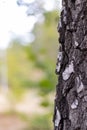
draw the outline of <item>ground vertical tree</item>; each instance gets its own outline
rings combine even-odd
[[[54,120],[54,126],[55,130],[87,130],[87,0],[62,0],[62,8],[58,30],[60,36],[59,37],[59,42],[60,44],[58,57],[57,61],[56,74],[58,74],[58,84],[56,87],[55,107],[54,112],[54,117],[53,122]]]

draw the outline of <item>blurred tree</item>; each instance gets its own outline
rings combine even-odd
[[[14,40],[10,43],[10,47],[8,49],[8,82],[11,89],[16,95],[16,97],[20,96],[24,91],[25,90],[31,88],[37,89],[39,90],[39,94],[42,95],[47,96],[47,94],[54,91],[54,87],[52,87],[56,85],[56,77],[54,73],[53,75],[55,68],[55,64],[57,52],[57,40],[56,29],[58,18],[56,18],[57,14],[57,12],[56,11],[53,11],[49,12],[45,12],[43,18],[44,16],[44,21],[42,22],[38,22],[35,27],[33,31],[36,37],[35,41],[31,44],[27,44],[26,46],[21,45],[19,40]]]
[[[54,119],[54,126],[55,130],[87,130],[87,12],[87,0],[62,0],[62,4],[63,8],[61,12],[61,16],[58,30],[60,34],[59,40],[60,44],[58,57],[57,64],[56,73],[59,74],[58,84],[56,88],[55,106]]]
[[[53,86],[54,86],[56,82],[56,78],[54,74],[53,75],[54,71],[56,58],[57,50],[57,36],[55,35],[56,33],[56,29],[55,29],[57,25],[56,18],[57,12],[55,11],[51,12],[47,12],[43,15],[45,15],[45,20],[44,22],[40,24],[41,23],[37,23],[37,26],[36,24],[35,29],[33,33],[35,34],[36,38],[34,42],[28,47],[25,47],[25,49],[29,58],[29,60],[31,60],[34,64],[35,67],[43,71],[45,76],[44,77],[44,78],[38,81],[38,86],[41,91],[40,90],[41,95],[46,94],[54,90]]]

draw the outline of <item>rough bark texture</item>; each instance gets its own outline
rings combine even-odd
[[[54,126],[55,130],[87,130],[87,0],[62,0],[62,8],[60,20],[59,24],[58,29],[60,35],[59,40],[60,44],[58,57],[57,61],[56,74],[58,74],[58,84],[56,87],[55,107],[54,113],[54,117],[53,122],[54,120]]]

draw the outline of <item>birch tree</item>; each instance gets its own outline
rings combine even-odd
[[[62,0],[62,9],[60,17],[60,21],[58,26],[59,38],[59,43],[60,43],[58,56],[57,60],[56,73],[58,76],[58,83],[56,87],[55,105],[54,110],[54,119],[53,117],[54,125],[54,129],[57,130],[87,130],[87,0]]]

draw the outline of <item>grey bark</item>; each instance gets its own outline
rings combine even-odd
[[[58,83],[56,87],[55,105],[54,112],[54,119],[53,117],[54,125],[54,129],[57,130],[87,130],[87,0],[62,0],[62,8],[58,30],[60,36],[59,39],[60,44],[58,57],[57,60],[56,74],[59,75],[58,78]]]

